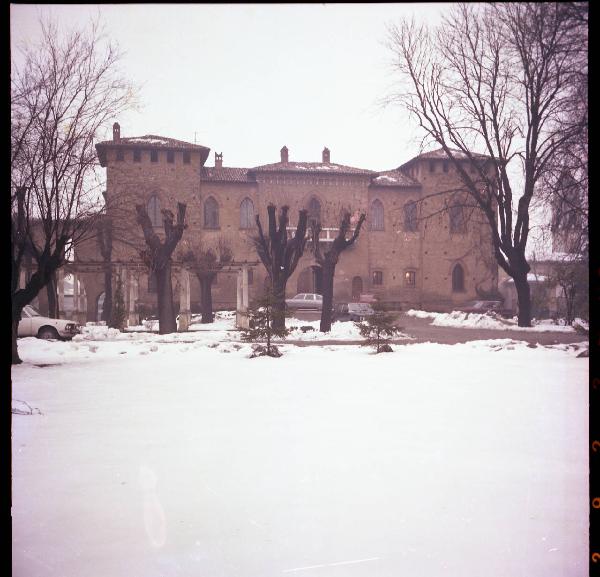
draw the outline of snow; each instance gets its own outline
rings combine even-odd
[[[165,144],[163,145],[169,144],[169,141],[162,139],[153,138],[137,137],[131,137],[127,139],[127,141],[132,142],[136,142],[152,144]]]
[[[377,177],[373,180],[386,180],[392,182],[396,182],[399,180],[397,179],[386,175],[382,175]]]
[[[250,344],[221,341],[217,330],[174,335],[131,333],[118,338],[106,329],[106,339],[47,342],[32,338],[18,339],[23,363],[12,368],[12,396],[40,412],[12,415],[12,563],[13,575],[110,577],[192,575],[259,577],[285,574],[395,577],[399,575],[439,576],[588,575],[588,359],[576,358],[577,345],[531,348],[521,341],[498,339],[450,346],[430,343],[393,346],[393,354],[374,355],[369,349],[351,345],[283,345],[284,357],[248,359]]]
[[[529,332],[573,332],[576,330],[571,326],[557,325],[551,320],[540,320],[531,327],[518,327],[516,319],[504,319],[500,320],[489,315],[477,313],[470,313],[459,311],[453,311],[449,313],[440,313],[410,309],[405,314],[418,318],[429,318],[433,319],[431,324],[437,326],[483,329],[502,330],[515,330]]]
[[[532,273],[528,273],[527,276],[527,281],[530,282],[543,282],[547,280],[547,277],[543,275]],[[506,280],[507,283],[513,283],[514,285],[514,279],[511,277]]]

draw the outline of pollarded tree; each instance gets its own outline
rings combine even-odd
[[[180,240],[186,227],[185,221],[186,205],[178,202],[177,220],[174,224],[174,214],[169,210],[162,210],[165,239],[161,241],[160,237],[154,232],[153,224],[147,213],[146,206],[142,204],[136,205],[137,219],[142,229],[146,243],[147,249],[140,251],[141,256],[150,271],[156,275],[159,325],[159,334],[165,334],[177,332],[177,327],[175,311],[173,303],[172,278],[171,272],[172,264],[172,255]]]
[[[113,44],[101,44],[102,37],[96,23],[87,30],[75,30],[62,36],[55,24],[42,22],[42,38],[38,46],[27,45],[21,52],[14,50],[11,65],[11,243],[12,363],[21,363],[17,348],[17,330],[23,307],[32,301],[54,276],[65,260],[65,253],[93,236],[96,222],[107,207],[93,181],[98,162],[94,143],[102,129],[110,120],[134,104],[135,98],[131,83],[119,76],[117,67],[121,56]],[[23,287],[19,285],[22,269],[30,254],[35,270]]]
[[[346,237],[350,229],[351,223],[351,216],[349,212],[344,211],[342,216],[338,234],[327,250],[323,251],[321,247],[322,244],[319,239],[321,228],[319,221],[313,220],[311,224],[312,231],[313,249],[316,261],[322,267],[323,289],[323,299],[320,326],[320,332],[328,332],[331,330],[332,318],[333,296],[333,285],[335,270],[337,264],[341,253],[349,247],[354,244],[359,235],[362,225],[366,217],[365,213],[361,214],[355,226],[352,236],[348,240]]]
[[[231,262],[233,258],[233,254],[228,244],[221,240],[216,249],[202,246],[200,243],[194,244],[186,243],[187,245],[181,252],[179,257],[182,262],[186,264],[197,277],[200,285],[201,293],[201,311],[202,315],[201,324],[212,323],[214,319],[212,300],[212,285],[216,278],[219,270]]]
[[[482,212],[491,231],[495,256],[499,266],[514,279],[519,305],[519,326],[531,326],[531,298],[527,275],[530,269],[526,256],[532,201],[541,191],[541,182],[559,152],[581,129],[580,122],[565,124],[564,119],[573,109],[582,80],[579,70],[583,64],[587,65],[587,54],[581,54],[580,45],[587,40],[587,21],[578,17],[572,3],[520,3],[452,4],[451,13],[435,31],[406,21],[389,29],[389,45],[395,59],[394,64],[405,83],[391,101],[400,101],[417,120],[427,139],[441,146],[462,182],[465,191]],[[471,151],[482,150],[489,159],[487,163]],[[476,169],[475,175],[469,172],[464,164],[466,158]],[[517,177],[512,169],[516,162],[522,169]]]
[[[299,211],[298,222],[294,236],[289,240],[287,231],[289,206],[281,207],[278,222],[276,218],[276,206],[270,203],[267,208],[268,214],[268,235],[264,234],[258,213],[256,217],[258,236],[253,239],[257,253],[269,276],[274,302],[273,308],[276,313],[273,318],[273,328],[280,329],[285,328],[285,294],[287,281],[294,271],[304,251],[306,243],[307,219],[307,211],[303,209]]]

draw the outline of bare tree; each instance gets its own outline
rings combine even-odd
[[[212,323],[214,319],[212,300],[212,285],[216,278],[219,271],[225,266],[232,261],[233,255],[228,243],[221,239],[216,249],[202,246],[200,243],[186,247],[179,256],[180,260],[189,266],[198,279],[201,291],[201,311],[202,315],[201,324]]]
[[[298,222],[295,233],[292,239],[288,239],[287,228],[289,220],[288,216],[289,206],[281,206],[278,222],[276,218],[276,206],[270,203],[267,208],[268,214],[268,233],[265,237],[260,221],[260,216],[256,215],[258,234],[254,241],[258,256],[265,267],[269,276],[274,300],[273,309],[273,329],[280,329],[285,328],[285,293],[287,281],[294,271],[304,251],[306,243],[307,217],[307,210],[303,209],[299,211]]]
[[[321,229],[320,223],[314,219],[311,224],[312,232],[313,249],[316,261],[321,266],[323,273],[323,299],[320,326],[320,332],[327,332],[331,331],[332,317],[333,295],[333,285],[335,270],[337,264],[341,253],[349,247],[354,244],[359,235],[362,225],[366,218],[364,213],[361,214],[355,227],[352,235],[348,240],[346,237],[350,229],[351,223],[351,214],[345,210],[342,215],[338,234],[331,244],[328,250],[322,251],[319,237]]]
[[[186,227],[185,221],[186,205],[178,202],[177,220],[174,224],[174,215],[170,210],[162,209],[165,240],[161,241],[160,237],[155,233],[152,222],[147,213],[146,206],[142,204],[136,205],[137,218],[143,232],[147,248],[141,251],[141,257],[151,272],[156,275],[157,283],[158,314],[159,318],[159,334],[165,334],[177,332],[176,317],[173,302],[172,279],[171,273],[172,263],[172,255],[180,240]]]
[[[454,6],[439,28],[433,31],[406,21],[389,29],[389,46],[395,56],[394,64],[405,82],[401,92],[390,97],[390,101],[402,103],[415,117],[427,138],[441,146],[460,177],[465,190],[484,214],[491,231],[495,256],[498,263],[514,280],[519,302],[519,326],[529,326],[531,321],[531,300],[527,275],[530,269],[525,254],[530,228],[530,206],[535,195],[539,193],[541,179],[559,150],[580,129],[575,125],[565,126],[563,119],[573,105],[573,88],[582,81],[574,69],[578,58],[573,46],[587,33],[587,27],[575,19],[566,3],[499,3],[495,4],[461,4]],[[465,159],[477,168],[475,175],[466,169]],[[511,167],[520,162],[520,175],[515,177]],[[484,150],[487,162],[471,151]]]
[[[102,198],[92,181],[98,164],[94,143],[101,128],[112,118],[134,104],[135,97],[131,84],[119,76],[117,69],[120,55],[113,43],[103,44],[98,25],[93,22],[90,29],[73,31],[62,36],[54,24],[43,22],[41,45],[24,47],[12,63],[11,94],[11,231],[12,363],[18,363],[17,330],[23,307],[34,299],[64,263],[65,253],[93,235],[95,223],[105,208]],[[37,268],[22,287],[20,281],[25,256],[29,252]]]

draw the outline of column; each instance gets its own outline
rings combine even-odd
[[[64,311],[64,270],[62,267],[58,269],[56,277],[57,277],[57,284],[58,306],[58,317],[61,318]]]
[[[71,274],[73,281],[73,292],[72,301],[73,307],[71,319],[78,323],[79,323],[80,302],[79,299],[79,284],[78,275],[73,271]]]
[[[236,328],[249,328],[248,307],[248,271],[247,266],[243,266],[238,272],[237,279],[237,295],[236,318]]]
[[[182,267],[179,277],[180,293],[179,297],[180,305],[179,318],[178,331],[182,332],[187,331],[191,320],[190,301],[190,285],[189,272],[187,268]]]
[[[135,307],[138,294],[138,284],[139,280],[137,274],[131,270],[129,271],[128,280],[128,326],[133,326],[139,324]]]

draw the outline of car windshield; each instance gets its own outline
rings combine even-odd
[[[26,305],[23,310],[31,317],[42,316],[35,308],[30,305]]]

